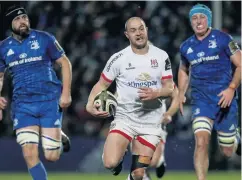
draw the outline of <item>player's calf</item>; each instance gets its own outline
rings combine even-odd
[[[42,135],[42,144],[44,151],[45,158],[49,161],[55,162],[56,161],[60,158],[60,156],[62,149],[62,144],[61,140],[58,140],[45,135]]]
[[[22,147],[23,155],[25,160],[28,167],[29,172],[34,180],[38,180],[39,179],[43,180],[47,180],[47,173],[44,166],[40,160],[39,161],[38,153],[39,133],[31,129],[24,129],[20,130],[17,130],[16,137],[17,135],[17,141]]]
[[[130,180],[142,180],[145,173],[145,170],[149,165],[151,161],[151,157],[139,155],[132,155],[132,162],[131,169],[129,177]]]

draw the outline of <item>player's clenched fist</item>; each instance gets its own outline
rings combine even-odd
[[[5,109],[7,105],[7,101],[4,97],[0,97],[0,108],[1,110]]]
[[[69,105],[70,107],[70,105],[72,101],[72,99],[70,95],[66,95],[62,94],[60,98],[59,104],[61,108],[67,108]]]

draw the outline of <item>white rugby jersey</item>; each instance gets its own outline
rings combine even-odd
[[[165,110],[165,103],[157,99],[150,101],[141,101],[139,97],[138,91],[140,87],[149,87],[155,89],[162,88],[161,81],[163,79],[169,79],[173,77],[172,75],[171,64],[167,53],[164,51],[152,45],[149,45],[148,53],[144,55],[140,55],[136,54],[132,51],[131,46],[129,46],[111,56],[106,65],[101,75],[105,80],[109,82],[116,81],[116,86],[118,106],[115,119],[121,119],[125,121],[129,121],[136,124],[151,124],[149,125],[159,124],[162,116]]]

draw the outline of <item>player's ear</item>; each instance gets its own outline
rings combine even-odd
[[[148,31],[148,27],[146,27],[147,33]]]
[[[127,31],[124,31],[125,36],[129,39],[129,35],[128,35]]]

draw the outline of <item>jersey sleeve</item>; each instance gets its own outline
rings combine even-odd
[[[64,54],[65,54],[64,50],[63,49],[60,45],[56,39],[53,35],[48,34],[47,37],[48,44],[47,49],[48,47],[48,53],[50,57],[52,60],[53,61],[57,60],[58,59]]]
[[[104,69],[101,75],[106,81],[111,83],[114,79],[118,76],[119,72],[118,59],[120,59],[123,54],[121,53],[117,53],[119,54],[115,54],[112,56],[110,58],[106,64]]]
[[[180,63],[186,67],[189,67],[189,62],[184,55],[182,47],[184,46],[181,46],[180,49]]]
[[[3,55],[2,54],[0,50],[0,72],[4,72],[6,67],[6,66]],[[1,45],[0,48],[1,50]]]
[[[233,40],[232,36],[229,35],[225,33],[223,33],[221,40],[223,42],[219,42],[223,44],[222,45],[226,53],[229,57],[234,54],[239,50],[240,50],[240,49],[237,43]]]
[[[172,79],[173,77],[172,71],[171,64],[169,57],[166,53],[165,55],[165,60],[163,64],[162,62],[162,78],[160,79],[164,80],[168,79]]]

